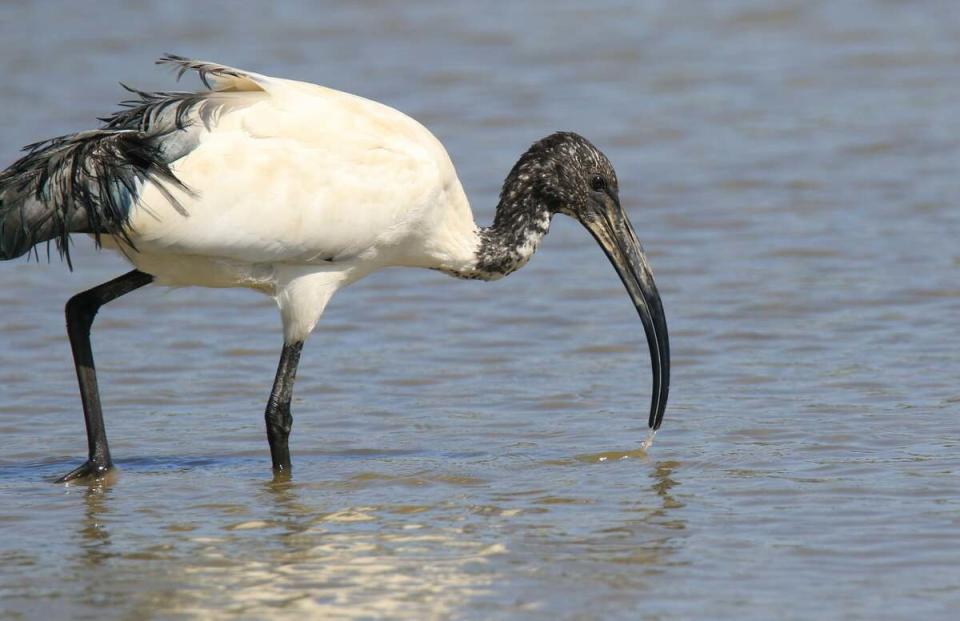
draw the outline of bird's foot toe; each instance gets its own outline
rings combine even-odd
[[[113,471],[113,467],[111,463],[103,464],[98,464],[87,460],[83,464],[56,480],[57,484],[100,480],[104,478],[107,474]]]

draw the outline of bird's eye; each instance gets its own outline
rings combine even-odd
[[[606,189],[606,180],[600,175],[594,175],[592,178],[590,183],[592,190],[599,192]]]

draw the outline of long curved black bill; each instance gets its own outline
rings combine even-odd
[[[618,202],[610,201],[604,209],[597,209],[581,220],[605,252],[626,288],[636,308],[644,327],[650,352],[653,384],[649,420],[650,429],[657,430],[661,426],[668,397],[670,378],[670,358],[668,332],[662,304],[653,276],[640,243],[631,224]]]

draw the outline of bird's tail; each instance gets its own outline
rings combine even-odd
[[[182,187],[171,171],[151,134],[134,130],[109,128],[82,132],[51,139],[24,147],[27,154],[0,173],[0,260],[12,259],[30,252],[39,243],[53,240],[60,256],[72,267],[69,251],[69,234],[77,232],[92,233],[99,245],[101,233],[118,236],[132,246],[127,232],[130,210],[146,181],[157,181],[161,188],[166,183]]]

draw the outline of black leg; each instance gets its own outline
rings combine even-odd
[[[88,440],[89,458],[84,464],[62,477],[57,482],[62,483],[90,476],[99,477],[106,473],[112,466],[103,420],[90,338],[90,330],[97,312],[101,306],[117,298],[152,282],[154,276],[134,270],[122,276],[74,296],[66,304],[66,323],[78,378]]]
[[[289,472],[291,465],[288,442],[289,435],[292,427],[292,415],[290,409],[293,388],[303,343],[303,341],[290,344],[284,344],[273,388],[266,409],[265,415],[267,434],[271,452],[273,468],[276,473]]]

